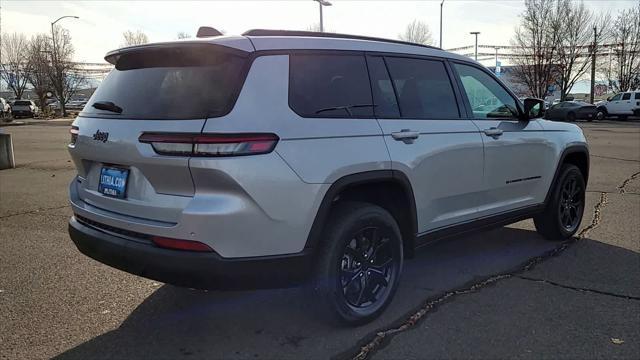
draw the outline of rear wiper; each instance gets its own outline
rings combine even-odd
[[[93,103],[92,106],[93,107],[97,109],[102,110],[113,112],[118,114],[122,113],[123,109],[112,102],[106,101],[99,101]]]
[[[348,114],[349,116],[353,116],[353,114],[351,110],[352,108],[367,107],[373,107],[377,105],[371,104],[355,104],[353,105],[348,105],[332,107],[320,109],[315,112],[315,114],[318,114],[322,112],[336,110],[345,110]]]

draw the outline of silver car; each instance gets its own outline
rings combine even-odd
[[[69,150],[78,172],[70,186],[70,200],[74,214],[69,225],[70,236],[81,252],[101,262],[133,274],[181,286],[220,289],[254,288],[309,284],[330,316],[351,324],[361,324],[377,317],[390,303],[397,288],[405,260],[414,256],[415,249],[433,240],[534,217],[537,230],[549,240],[564,240],[575,233],[582,219],[589,162],[586,140],[577,125],[541,120],[543,101],[526,98],[523,103],[488,70],[470,59],[435,48],[396,41],[337,34],[252,30],[240,36],[219,36],[122,48],[108,53],[105,59],[115,66],[73,123]]]

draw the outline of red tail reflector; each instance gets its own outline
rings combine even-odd
[[[195,241],[187,240],[183,240],[161,237],[156,236],[152,236],[151,239],[154,244],[160,247],[165,248],[171,249],[192,251],[203,252],[212,252],[213,250],[207,245],[203,243]]]
[[[269,153],[274,149],[279,139],[275,134],[264,133],[252,134],[184,134],[162,133],[143,133],[139,138],[139,142],[151,144],[155,152],[162,155],[185,156],[199,156],[208,157],[231,156],[253,155]]]

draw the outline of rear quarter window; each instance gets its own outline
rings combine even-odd
[[[303,117],[326,117],[349,118],[373,117],[373,107],[371,91],[364,55],[314,54],[290,54],[290,82],[289,97],[290,107],[299,115]]]
[[[198,119],[223,116],[229,112],[234,104],[246,74],[247,54],[220,46],[208,44],[197,44],[197,46],[175,46],[164,48],[142,49],[120,55],[115,62],[115,68],[100,85],[80,114],[84,116],[111,117],[134,119]],[[120,114],[104,110],[95,109],[92,105],[97,102],[111,102],[123,110]]]

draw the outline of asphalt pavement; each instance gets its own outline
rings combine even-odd
[[[66,225],[71,213],[67,203],[67,187],[75,172],[65,148],[68,138],[68,124],[39,124],[3,128],[13,135],[17,169],[0,171],[0,359],[71,359],[174,358],[289,359],[362,358],[383,359],[414,358],[640,358],[640,122],[607,121],[581,124],[591,145],[591,167],[585,215],[578,239],[565,243],[547,242],[535,233],[531,220],[502,228],[440,242],[420,251],[416,258],[407,262],[400,289],[388,310],[373,323],[357,328],[335,327],[316,315],[314,299],[300,289],[287,289],[233,292],[197,291],[175,287],[130,275],[94,261],[80,254],[67,236]]]

